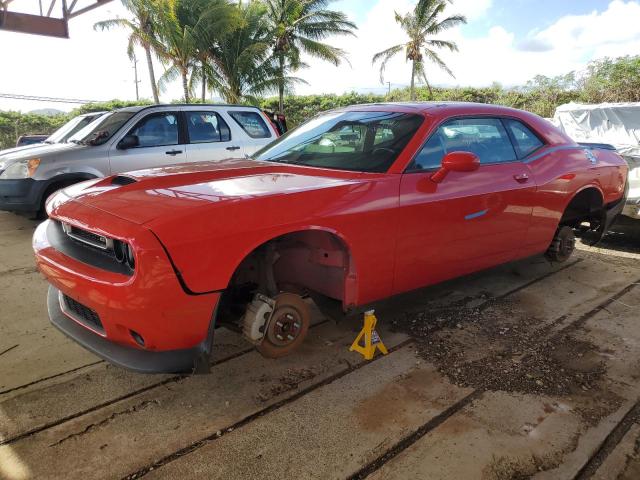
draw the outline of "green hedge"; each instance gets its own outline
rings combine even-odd
[[[417,89],[417,98],[421,101],[455,101],[476,102],[503,105],[530,111],[544,117],[552,117],[557,106],[574,101],[587,103],[640,101],[640,56],[628,56],[615,59],[604,58],[590,63],[586,72],[581,77],[573,73],[556,77],[537,76],[523,87],[505,88],[497,84],[484,88],[435,88],[431,91],[423,86]],[[0,112],[0,148],[8,148],[14,145],[21,134],[51,133],[69,119],[77,114],[119,108],[124,106],[150,104],[148,100],[136,102],[113,100],[109,102],[83,105],[66,115],[46,116],[13,112]],[[290,128],[295,127],[319,112],[349,105],[390,101],[408,101],[410,96],[408,89],[393,90],[389,95],[369,95],[354,93],[335,95],[290,96],[285,99],[285,110]],[[278,102],[276,97],[262,100],[260,107],[271,110],[277,110]]]

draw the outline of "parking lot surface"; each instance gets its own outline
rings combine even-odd
[[[360,317],[336,322],[318,314],[304,346],[292,356],[277,360],[264,359],[235,332],[218,329],[215,341],[215,360],[209,375],[139,375],[109,365],[69,340],[49,324],[46,312],[46,284],[34,267],[30,241],[36,223],[4,212],[0,217],[0,479],[50,478],[252,478],[499,479],[522,478],[555,479],[640,479],[640,238],[637,225],[630,224],[612,234],[597,249],[583,245],[567,263],[552,266],[542,257],[535,257],[388,300],[377,307],[378,330],[390,353],[368,362],[348,348],[360,329]]]

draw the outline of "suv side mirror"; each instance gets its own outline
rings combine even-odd
[[[129,135],[124,136],[117,145],[117,149],[125,150],[139,146],[139,139],[137,135],[127,134]]]
[[[474,154],[469,152],[455,151],[447,154],[443,159],[441,168],[430,177],[433,182],[438,183],[442,182],[450,171],[459,172],[471,172],[477,170],[480,166],[480,159]]]

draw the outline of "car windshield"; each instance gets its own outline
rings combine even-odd
[[[341,170],[365,172],[386,172],[400,154],[422,123],[423,116],[394,112],[372,112],[333,112],[316,117],[280,138],[255,154],[255,160],[278,162]]]
[[[75,117],[66,123],[47,138],[45,142],[48,143],[62,143],[67,141],[72,136],[95,120],[100,114],[95,115],[88,115]]]
[[[104,143],[114,135],[128,120],[134,116],[136,112],[128,111],[119,111],[107,113],[92,122],[76,133],[67,140],[70,142],[91,145],[100,145]]]

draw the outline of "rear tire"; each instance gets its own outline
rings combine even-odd
[[[575,237],[573,229],[567,226],[561,226],[556,233],[545,255],[550,261],[560,263],[564,262],[570,258],[575,248]]]
[[[308,304],[298,295],[291,293],[281,293],[275,297],[276,304],[264,335],[262,343],[256,347],[263,356],[269,358],[279,358],[290,354],[302,344],[310,326],[310,310]]]

